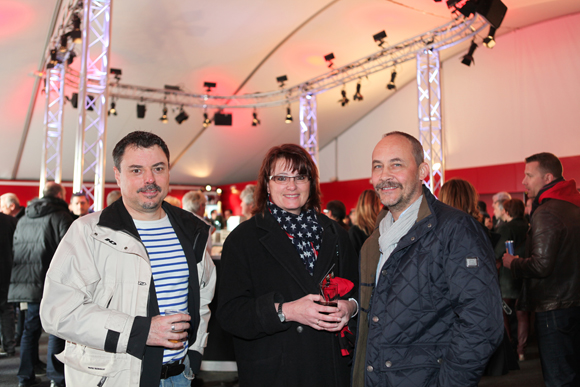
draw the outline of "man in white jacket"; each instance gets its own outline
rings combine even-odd
[[[48,270],[40,312],[42,323],[46,331],[67,340],[65,351],[58,356],[64,364],[67,386],[158,386],[162,384],[188,387],[200,368],[202,353],[207,341],[207,325],[210,316],[209,305],[214,293],[216,278],[214,265],[206,251],[209,227],[191,214],[163,201],[169,189],[169,151],[163,140],[152,133],[132,132],[120,141],[113,151],[115,177],[123,197],[104,210],[78,219],[61,242]]]

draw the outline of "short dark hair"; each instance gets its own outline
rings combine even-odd
[[[321,194],[319,182],[318,168],[314,163],[311,156],[305,149],[298,145],[294,144],[284,144],[270,149],[266,155],[261,166],[258,177],[256,190],[254,194],[254,201],[255,205],[252,210],[252,214],[265,213],[268,196],[267,188],[270,176],[278,160],[284,160],[287,167],[300,174],[309,176],[310,180],[310,190],[308,199],[304,206],[304,209],[314,208],[316,212],[320,212],[321,202]]]
[[[166,143],[158,136],[152,133],[141,131],[135,131],[128,134],[117,143],[112,153],[115,167],[120,171],[120,164],[125,151],[128,146],[131,146],[135,148],[150,148],[156,145],[162,149],[166,156],[169,164],[170,160],[170,154]]]
[[[413,136],[403,132],[399,131],[394,131],[384,134],[383,138],[393,135],[399,135],[407,139],[411,143],[413,156],[416,162],[417,166],[424,162],[424,150],[421,143]]]
[[[514,199],[508,200],[503,203],[503,206],[507,214],[514,219],[521,218],[525,217],[524,216],[525,210],[525,205],[523,201],[519,199],[515,198]]]
[[[346,209],[345,204],[338,200],[334,200],[327,203],[326,207],[332,216],[333,218],[338,219],[342,221],[346,216]]]
[[[558,157],[551,153],[543,152],[527,157],[525,160],[526,163],[537,162],[539,163],[539,169],[543,174],[550,173],[554,176],[555,179],[560,179],[563,175],[563,168],[561,163]]]
[[[56,197],[60,194],[61,194],[63,201],[66,194],[65,188],[60,184],[53,182],[47,182],[43,190],[43,197]]]
[[[86,192],[82,190],[81,191],[73,193],[71,196],[71,201],[73,197],[84,197],[88,202],[89,198]]]

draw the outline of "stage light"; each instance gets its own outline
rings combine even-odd
[[[74,51],[70,51],[67,59],[67,63],[69,66],[72,65],[73,62],[76,56],[76,53]]]
[[[183,110],[183,106],[182,105],[179,113],[175,118],[176,122],[179,124],[181,124],[189,118],[188,114]]]
[[[211,124],[211,120],[209,118],[207,112],[204,112],[203,117],[204,115],[203,127],[206,128]]]
[[[211,191],[211,185],[206,185],[205,189],[207,190],[205,191]]]
[[[279,84],[280,88],[283,88],[285,84],[285,83],[288,79],[286,75],[284,75],[276,78],[276,79]]]
[[[160,121],[165,124],[168,123],[168,119],[167,114],[168,110],[166,106],[164,105],[162,112],[163,112],[162,117],[161,115]]]
[[[224,113],[223,114],[220,110],[214,114],[213,121],[215,126],[231,126],[233,121],[232,118],[232,114]]]
[[[113,100],[111,103],[111,106],[108,112],[109,117],[112,114],[116,116],[117,114],[116,108],[116,104]]]
[[[47,69],[51,69],[55,67],[59,62],[57,57],[57,53],[56,49],[52,49],[50,52],[50,59],[48,64],[47,65]]]
[[[289,105],[287,108],[287,113],[285,119],[285,123],[289,124],[293,122],[293,120],[290,107]]]
[[[496,44],[495,40],[495,36],[496,28],[492,26],[491,25],[487,37],[483,39],[483,42],[484,46],[490,49],[492,49],[495,45]]]
[[[441,169],[441,163],[437,162],[435,163],[434,163],[432,167],[433,171],[437,171]]]
[[[68,49],[68,38],[67,34],[63,34],[60,38],[60,44],[59,51],[63,53],[67,51]]]
[[[385,42],[384,43],[384,39],[386,39],[387,35],[385,31],[385,30],[382,31],[374,35],[373,36],[374,41],[378,43],[378,46],[382,48]]]
[[[181,91],[181,87],[180,86],[164,85],[164,89],[166,90]]]
[[[343,107],[349,103],[349,100],[346,95],[346,91],[343,89],[341,92],[341,96],[343,97],[339,100],[338,101]]]
[[[223,192],[221,188],[217,188],[216,191],[217,194],[221,194]]]
[[[386,87],[390,90],[395,89],[396,89],[395,81],[397,74],[397,73],[394,69],[391,74],[391,78],[389,83],[388,83]]]
[[[146,105],[142,104],[137,104],[137,118],[142,119],[145,117],[146,111]]]
[[[261,122],[258,118],[257,115],[257,111],[254,109],[253,115],[252,126],[257,126],[261,124]]]
[[[462,59],[461,63],[467,66],[471,66],[472,62],[474,62],[474,60],[473,55],[478,46],[475,42],[476,41],[472,41],[470,48],[468,52]]]
[[[77,44],[81,44],[82,42],[82,33],[80,29],[81,20],[77,14],[76,13],[73,15],[73,19],[72,21],[73,25],[73,29],[69,34],[73,43]]]
[[[110,68],[109,73],[110,71],[110,74],[114,75],[114,79],[118,82],[120,81],[122,73],[122,69]]]
[[[360,81],[359,81],[356,86],[356,92],[353,97],[353,100],[357,100],[362,101],[363,99],[363,97],[361,93],[360,92],[361,88],[361,84]]]
[[[204,82],[204,87],[206,88],[206,92],[209,93],[213,90],[211,89],[217,86],[217,83],[213,82]]]
[[[328,62],[328,67],[331,68],[333,67],[333,61],[335,58],[334,54],[332,53],[331,53],[324,56],[325,61]]]

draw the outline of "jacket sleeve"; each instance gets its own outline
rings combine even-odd
[[[66,340],[108,352],[127,353],[127,347],[135,318],[130,315],[111,309],[106,309],[106,303],[98,303],[96,299],[101,278],[94,261],[94,241],[90,236],[91,228],[83,222],[74,222],[60,244],[53,258],[46,276],[44,291],[40,307],[40,315],[43,327],[49,333]],[[149,330],[149,323],[143,324],[144,329]]]
[[[503,325],[500,292],[495,266],[494,255],[487,237],[474,219],[464,217],[450,226],[450,238],[445,240],[443,254],[447,256],[444,269],[449,289],[449,300],[456,316],[452,327],[452,339],[442,363],[439,375],[439,386],[476,386],[490,357],[499,345],[503,336]]]
[[[531,234],[527,236],[531,239],[531,248],[529,251],[529,257],[516,259],[512,262],[511,269],[513,278],[545,278],[551,275],[555,265],[559,248],[561,244],[563,226],[558,218],[549,212],[539,210],[534,213],[531,230]]]
[[[494,247],[495,257],[497,260],[501,259],[506,251],[505,242],[511,238],[513,239],[513,236],[511,235],[511,231],[507,225],[505,223],[499,227],[498,232],[500,236],[499,239]]]
[[[197,332],[195,343],[190,346],[190,351],[189,355],[190,361],[190,366],[195,374],[199,371],[203,353],[207,343],[208,331],[207,333],[208,325],[211,314],[209,306],[213,298],[217,280],[215,266],[211,258],[206,249],[202,260],[198,263],[197,268],[200,292],[200,321]]]

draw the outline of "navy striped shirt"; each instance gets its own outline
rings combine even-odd
[[[184,252],[167,215],[163,218],[155,221],[147,221],[133,220],[136,226],[142,241],[145,246],[149,256],[160,314],[165,315],[165,310],[177,310],[184,313],[188,313],[188,293],[189,273],[187,261]],[[163,364],[182,359],[187,352],[187,340],[183,349],[177,350],[164,349]]]

